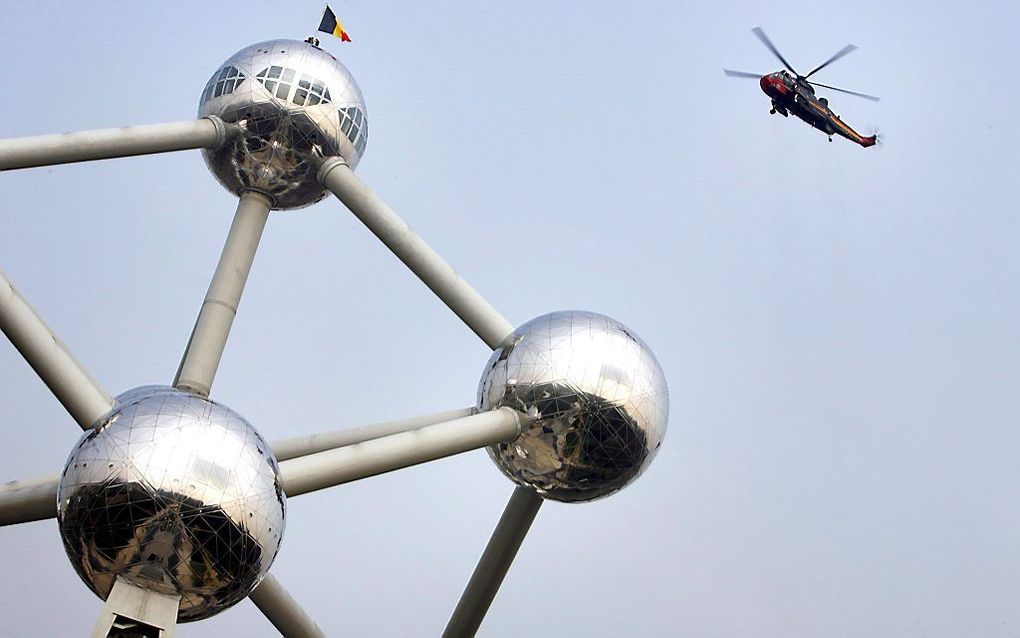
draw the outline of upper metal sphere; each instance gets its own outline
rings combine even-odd
[[[289,40],[275,40],[255,44],[240,50],[218,67],[201,94],[198,117],[219,116],[224,122],[240,124],[242,131],[218,148],[202,151],[208,167],[227,189],[238,195],[244,190],[256,190],[271,197],[274,209],[292,209],[309,205],[323,199],[325,192],[317,179],[318,157],[341,156],[353,170],[364,153],[368,135],[366,110],[361,92],[350,72],[329,53],[309,43]]]
[[[488,362],[479,385],[478,408],[483,411],[508,406],[532,416],[516,440],[489,447],[490,455],[504,473],[520,485],[532,488],[546,498],[567,502],[583,502],[613,494],[634,480],[649,464],[660,446],[668,422],[668,391],[663,372],[651,351],[634,332],[609,317],[579,310],[545,314],[517,328],[504,346],[496,350]]]
[[[58,521],[65,549],[74,567],[86,584],[104,600],[109,594],[118,575],[151,590],[181,594],[178,621],[205,619],[245,598],[265,576],[279,548],[285,524],[285,498],[281,486],[277,461],[263,439],[240,415],[215,402],[167,387],[149,386],[124,393],[100,425],[84,434],[68,458],[58,487]]]

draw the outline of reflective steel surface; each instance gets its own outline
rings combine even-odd
[[[317,180],[318,157],[341,156],[354,170],[363,155],[368,138],[367,115],[362,94],[351,73],[328,52],[308,43],[289,40],[273,40],[252,45],[237,52],[216,69],[200,96],[199,117],[217,115],[225,122],[239,124],[243,132],[216,149],[202,151],[206,163],[222,185],[237,195],[244,189],[258,190],[274,200],[274,209],[291,209],[309,205],[323,198],[326,193]]]
[[[662,370],[651,351],[635,333],[609,317],[583,311],[563,311],[540,316],[515,330],[508,345],[496,350],[487,364],[479,385],[478,408],[485,411],[507,405],[533,417],[517,440],[488,448],[490,455],[503,472],[518,484],[534,489],[546,498],[567,502],[583,502],[606,496],[624,488],[648,466],[662,442],[668,419],[668,391]]]
[[[109,594],[118,574],[148,589],[181,594],[179,622],[205,619],[242,600],[265,576],[278,550],[285,525],[285,502],[276,461],[264,440],[240,415],[217,403],[167,387],[147,386],[123,393],[101,426],[85,433],[67,460],[58,489],[58,522],[66,551],[79,576],[104,600]]]

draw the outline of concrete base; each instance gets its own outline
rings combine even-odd
[[[118,576],[90,638],[174,638],[180,596],[156,592],[139,587]]]

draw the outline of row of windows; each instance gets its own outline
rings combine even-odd
[[[367,141],[368,134],[366,117],[358,107],[350,106],[339,110],[340,126],[342,131],[352,143],[359,155],[363,154]],[[258,73],[255,78],[271,93],[281,100],[288,100],[294,86],[295,70],[278,66],[271,66]],[[322,103],[330,103],[331,97],[328,89],[323,82],[306,74],[302,74],[299,79],[291,101],[298,106],[312,106]],[[246,78],[239,70],[232,66],[228,66],[213,75],[202,94],[201,104],[213,98],[231,94]]]
[[[358,107],[352,106],[339,110],[341,129],[354,146],[359,155],[362,155],[366,146],[368,137],[367,122],[361,110]]]
[[[201,105],[213,98],[232,93],[244,80],[245,76],[236,68],[228,65],[213,75],[203,92],[201,99]]]
[[[263,70],[256,75],[256,79],[264,85],[269,92],[274,94],[280,100],[289,100],[299,106],[312,106],[322,103],[329,103],[331,99],[328,89],[322,81],[306,74],[301,74],[292,98],[291,92],[296,74],[296,70],[277,66],[272,66]]]
[[[329,103],[331,99],[328,89],[322,82],[307,75],[303,75],[298,84],[299,88],[295,93],[293,100],[294,103],[300,105],[314,105],[320,103]]]
[[[276,95],[279,99],[286,100],[292,88],[293,79],[296,73],[293,69],[288,69],[278,66],[273,66],[264,69],[256,75],[256,79],[265,86],[268,91]]]
[[[295,70],[278,66],[271,66],[258,73],[256,79],[265,86],[267,90],[281,100],[288,100],[299,106],[312,106],[322,103],[331,103],[331,97],[328,89],[322,81],[303,73],[291,98],[291,92],[294,87]],[[230,94],[244,81],[245,77],[239,70],[232,66],[228,66],[213,75],[202,94],[201,103],[203,104],[212,98]]]

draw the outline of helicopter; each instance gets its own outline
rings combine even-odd
[[[804,76],[799,74],[786,60],[759,26],[751,30],[787,69],[767,74],[760,74],[724,69],[726,76],[758,79],[762,90],[772,101],[771,115],[778,113],[786,117],[791,113],[810,125],[826,134],[830,142],[835,133],[865,147],[876,145],[877,135],[863,136],[846,124],[829,108],[827,98],[815,96],[815,86],[845,93],[877,102],[878,97],[809,81],[809,77],[858,48],[850,43]]]

